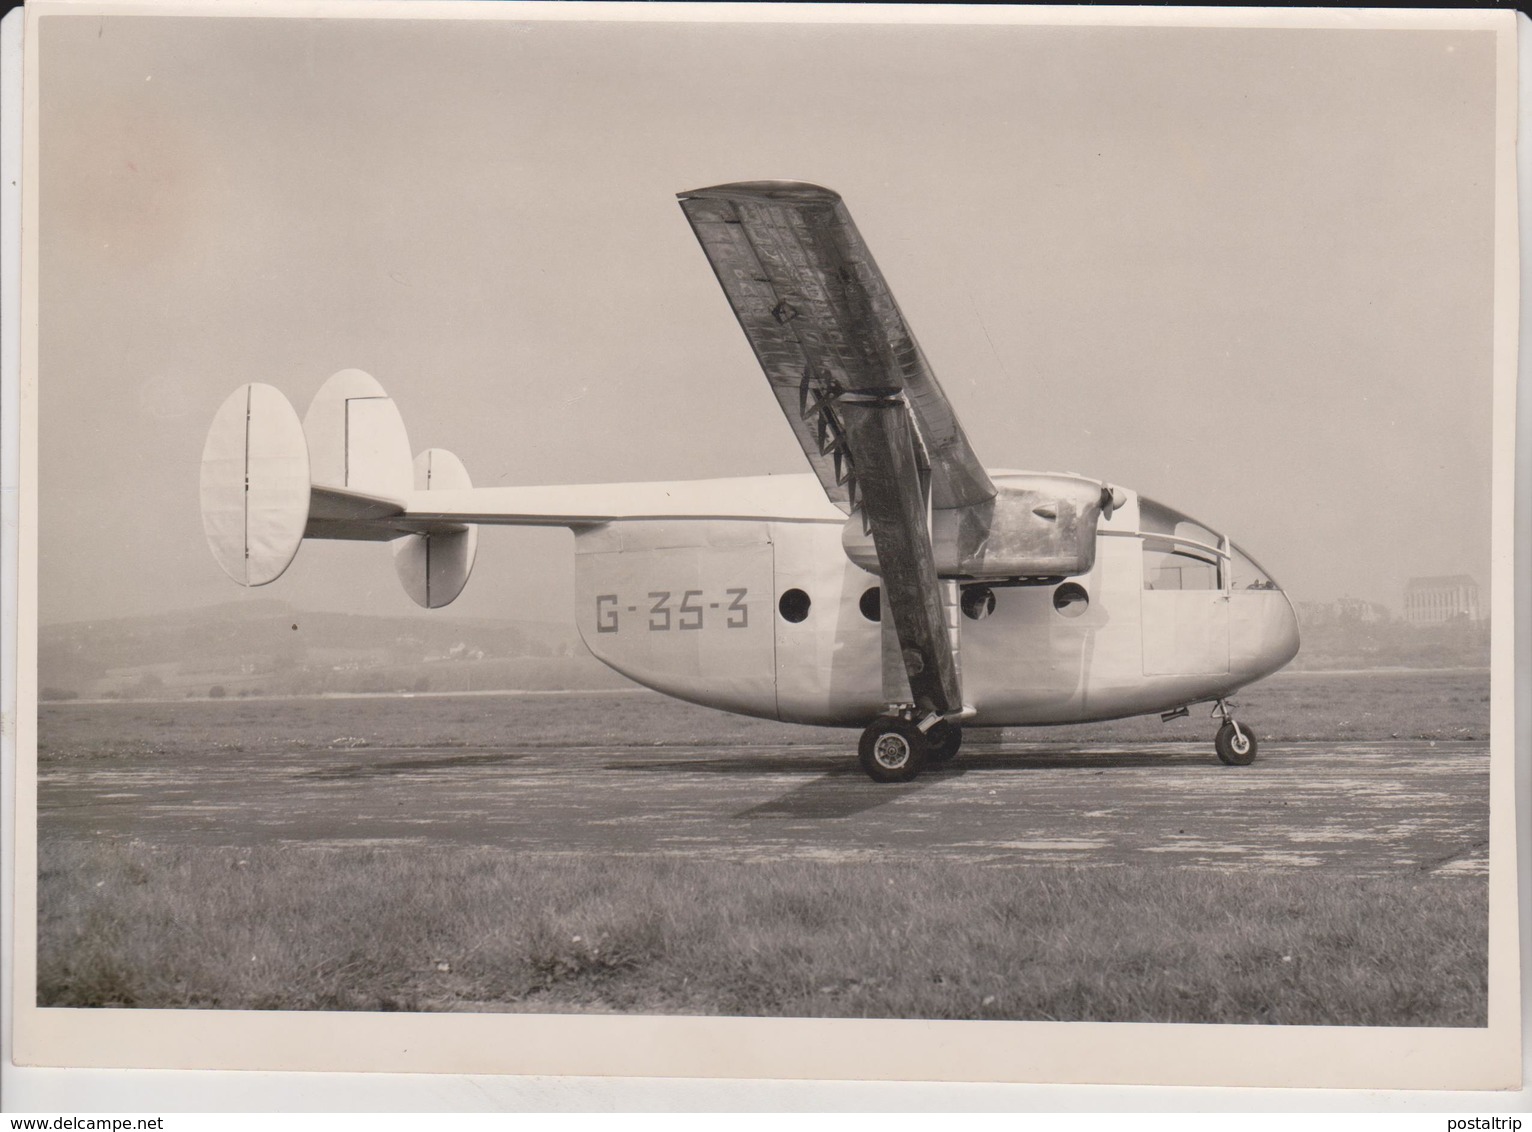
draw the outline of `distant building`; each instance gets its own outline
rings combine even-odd
[[[1405,588],[1405,619],[1411,624],[1430,624],[1459,620],[1476,621],[1480,620],[1479,589],[1475,579],[1466,575],[1411,578]]]

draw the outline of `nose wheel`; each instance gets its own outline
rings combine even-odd
[[[1214,714],[1221,716],[1223,722],[1215,737],[1215,749],[1220,762],[1229,766],[1246,766],[1256,761],[1257,741],[1253,732],[1246,726],[1237,722],[1230,711],[1232,705],[1220,700],[1215,704]]]

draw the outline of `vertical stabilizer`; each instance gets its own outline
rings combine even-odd
[[[314,486],[344,489],[390,499],[403,500],[413,488],[415,479],[408,436],[397,406],[374,378],[359,369],[345,369],[331,376],[316,394],[301,425],[307,440]]]
[[[474,563],[478,531],[476,526],[469,524],[403,536],[392,542],[396,572],[408,595],[419,605],[426,608],[439,608],[452,602],[465,586]],[[466,490],[472,487],[469,475],[461,461],[450,451],[433,448],[420,453],[413,462],[414,487],[417,492]]]
[[[218,409],[208,435],[201,463],[200,496],[204,530],[215,560],[232,579],[244,586],[264,585],[281,576],[297,552],[308,518],[310,496],[309,461],[303,428],[288,400],[272,386],[256,383],[240,386]]]

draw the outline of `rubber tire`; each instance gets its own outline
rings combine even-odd
[[[926,738],[913,723],[897,717],[881,716],[863,731],[859,744],[859,760],[863,769],[873,781],[881,783],[895,783],[912,781],[924,768],[928,753]],[[903,743],[903,759],[896,762],[890,758],[890,744]],[[879,760],[879,743],[883,744],[884,761]]]
[[[1237,730],[1244,738],[1246,750],[1236,750],[1236,730],[1234,724],[1226,722],[1219,730],[1215,738],[1215,747],[1219,760],[1226,766],[1246,766],[1254,762],[1257,754],[1257,739],[1247,725],[1241,724]]]
[[[946,721],[941,721],[932,726],[925,734],[928,760],[933,763],[943,764],[951,760],[958,752],[962,743],[962,730],[960,725]]]

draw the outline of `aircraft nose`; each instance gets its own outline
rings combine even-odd
[[[1231,636],[1231,666],[1245,679],[1255,679],[1279,670],[1296,656],[1300,645],[1298,620],[1293,606],[1285,593],[1275,589],[1257,591],[1236,592],[1232,611],[1235,631]]]
[[[1286,593],[1282,593],[1282,601],[1278,610],[1274,614],[1277,623],[1272,634],[1272,672],[1284,666],[1296,656],[1300,648],[1300,635],[1296,611]]]

